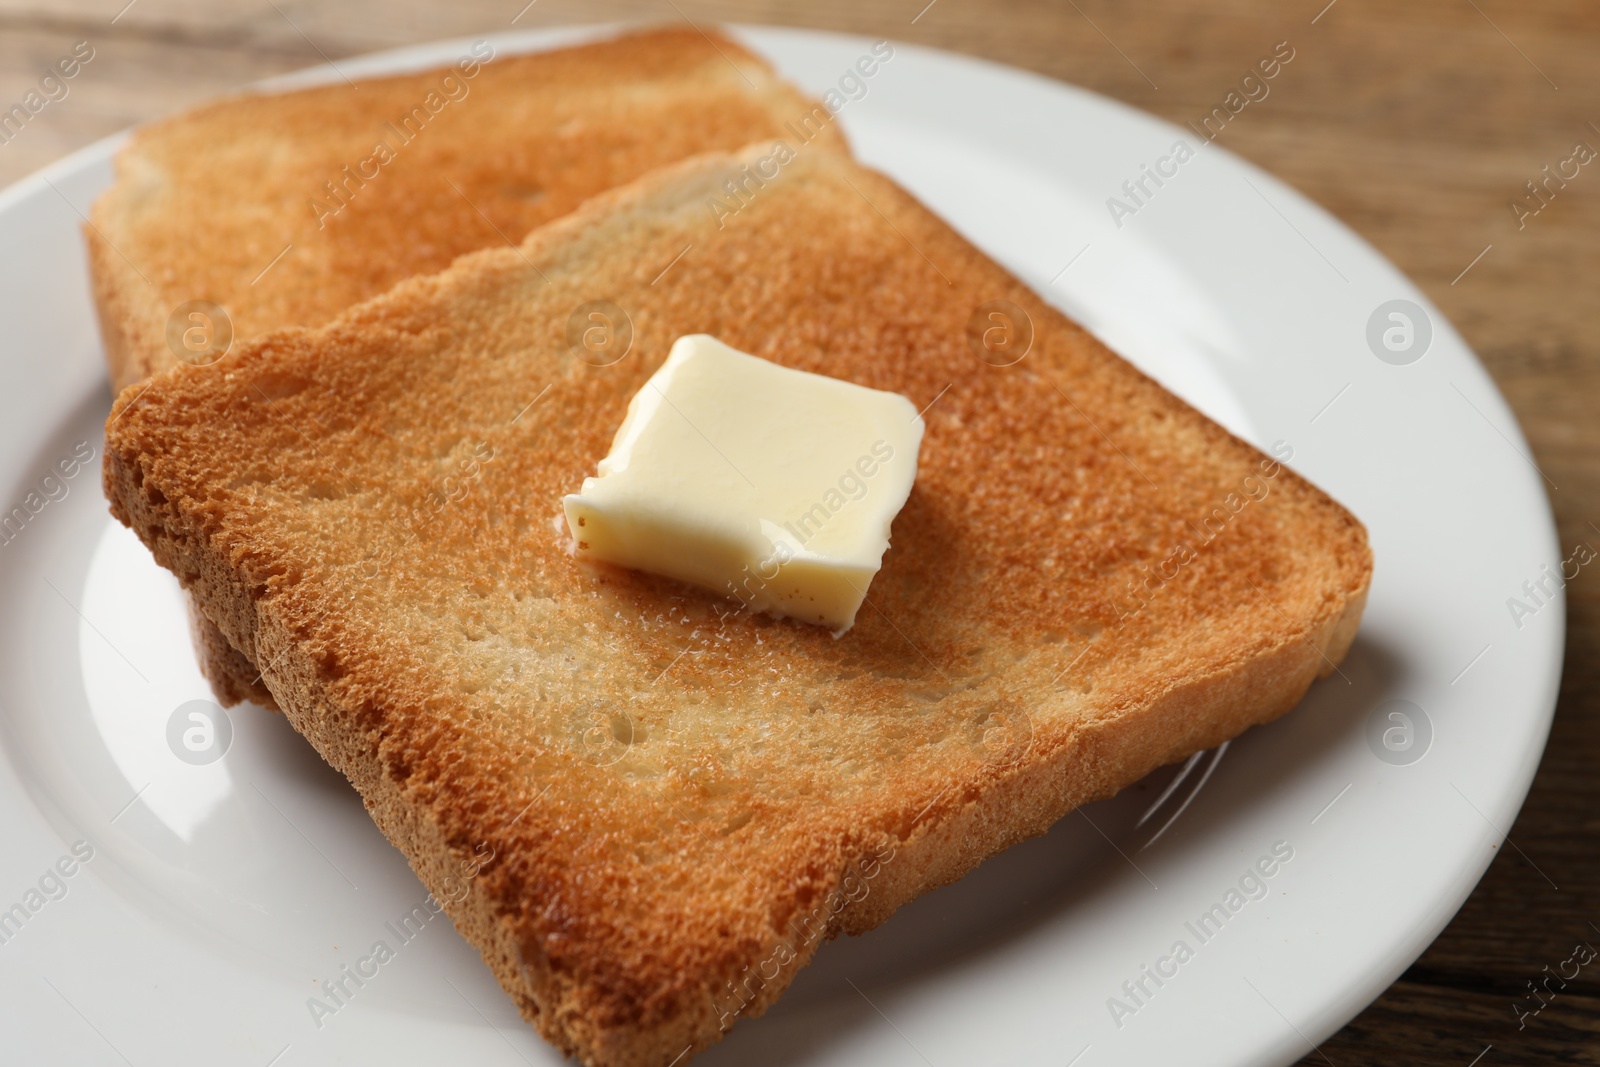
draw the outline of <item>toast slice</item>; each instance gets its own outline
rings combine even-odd
[[[117,157],[117,179],[95,203],[85,233],[108,368],[115,390],[178,362],[213,359],[225,328],[237,342],[288,325],[316,326],[409,276],[441,270],[462,253],[510,243],[593,195],[687,156],[785,134],[790,122],[816,132],[817,144],[844,148],[826,110],[777,78],[766,63],[726,37],[666,28],[534,55],[496,57],[486,44],[465,51],[458,66],[286,93],[242,95],[140,129]],[[201,670],[224,705],[248,699],[272,706],[259,672],[199,611],[191,612]]]
[[[1364,527],[1320,490],[1195,412],[1074,325],[888,179],[834,153],[769,143],[660,170],[532,233],[520,248],[483,251],[353,309],[323,329],[275,332],[208,368],[182,367],[118,398],[108,423],[105,483],[115,516],[132,527],[254,662],[291,722],[342,772],[530,1021],[552,1042],[591,1065],[660,1067],[767,1008],[826,937],[869,930],[906,902],[1152,770],[1286,712],[1350,647],[1372,566]],[[918,478],[856,627],[839,641],[815,626],[746,615],[709,594],[635,572],[578,565],[567,550],[560,503],[605,454],[629,400],[680,336],[701,331],[777,363],[902,393],[926,412]],[[574,311],[597,300],[632,323],[628,355],[608,364],[568,338]],[[1025,309],[1032,343],[1007,367],[979,342],[997,300]]]

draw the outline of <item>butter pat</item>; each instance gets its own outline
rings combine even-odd
[[[577,494],[564,497],[564,509],[578,558],[608,562],[688,582],[740,600],[748,609],[820,624],[841,635],[851,627],[888,546],[891,523],[906,501],[915,478],[924,421],[909,400],[896,394],[792,369],[740,352],[707,335],[688,335],[674,343],[667,360],[632,399],[609,453]]]

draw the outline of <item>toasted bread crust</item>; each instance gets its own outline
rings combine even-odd
[[[606,1067],[665,1063],[769,1005],[824,938],[869,929],[904,903],[1090,800],[1285,711],[1349,648],[1371,574],[1364,528],[1318,489],[1192,411],[1031,293],[887,179],[836,155],[802,148],[730,218],[706,202],[772,150],[762,145],[740,156],[708,156],[647,177],[531,234],[519,251],[484,251],[354,309],[320,331],[287,330],[247,345],[214,368],[180,368],[119,398],[108,426],[106,487],[113,506],[257,664],[287,717],[361,791],[376,819],[436,895],[447,891],[445,872],[486,843],[496,855],[449,911],[533,1024],[562,1049]],[[802,624],[732,616],[709,596],[628,571],[580,569],[551,525],[560,501],[602,457],[627,402],[679,334],[704,331],[774,361],[900,392],[929,410],[917,481],[858,626],[842,641]],[[565,341],[571,310],[596,298],[624,307],[635,330],[630,356],[608,367],[589,366]],[[1031,351],[1014,367],[987,366],[966,341],[971,312],[993,299],[1024,306],[1035,329]]]
[[[250,701],[274,711],[278,710],[272,694],[261,681],[261,673],[245,655],[237,650],[217,626],[207,617],[197,601],[191,596],[185,596],[185,602],[198,666],[221,704],[230,707],[246,701]]]
[[[361,81],[358,93],[343,82],[296,92],[237,96],[140,129],[117,157],[117,180],[96,202],[84,231],[101,334],[113,388],[118,389],[178,362],[168,338],[167,321],[181,304],[200,299],[226,308],[237,341],[289,325],[316,326],[411,275],[441,270],[460,254],[515,240],[598,192],[632,180],[655,166],[784,134],[787,123],[825,112],[776,77],[765,62],[725,36],[679,28],[648,31],[552,52],[490,59],[470,77],[452,68]],[[256,667],[195,609],[196,652],[204,675],[223,704],[249,700],[272,706]],[[380,139],[396,153],[368,180],[343,170],[372,158]],[[445,102],[417,128],[393,126],[430,94]],[[821,123],[819,143],[843,150],[843,140],[832,123]],[[323,183],[339,183],[343,204]],[[261,272],[286,247],[292,251]]]
[[[295,92],[236,96],[139,129],[117,158],[117,181],[94,203],[86,231],[110,374],[118,389],[179,361],[167,341],[167,321],[179,304],[201,299],[224,306],[239,340],[291,325],[317,326],[412,275],[441,270],[460,254],[516,241],[536,226],[567,213],[590,196],[697,153],[785,135],[784,127],[819,107],[776,77],[764,62],[728,38],[684,28],[656,30],[546,53],[491,58],[468,77],[454,67],[361,81],[359,91],[342,82]],[[830,122],[822,138],[838,147],[843,140]]]

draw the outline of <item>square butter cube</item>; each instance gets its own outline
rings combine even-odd
[[[888,546],[891,523],[909,497],[924,425],[912,403],[900,395],[784,367],[735,350],[706,334],[680,337],[662,366],[635,396],[596,477],[586,478],[580,492],[563,499],[578,558],[608,562],[685,581],[742,601],[750,609],[823,625],[839,636],[851,627]]]

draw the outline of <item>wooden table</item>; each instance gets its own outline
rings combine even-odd
[[[1359,231],[1424,288],[1478,352],[1515,408],[1539,464],[1559,488],[1551,494],[1565,549],[1585,539],[1600,549],[1600,292],[1600,164],[1586,167],[1535,216],[1518,219],[1510,205],[1580,140],[1600,151],[1600,6],[1575,0],[1514,4],[1507,0],[1211,0],[1207,3],[1013,0],[814,0],[803,8],[771,2],[508,0],[364,0],[334,5],[291,0],[90,0],[0,0],[0,101],[8,108],[78,39],[91,42],[95,56],[69,87],[0,151],[0,184],[10,182],[91,140],[271,74],[389,46],[508,28],[618,19],[766,22],[834,29],[925,43],[1024,67],[1084,86],[1181,123],[1204,116],[1275,43],[1288,40],[1297,53],[1264,100],[1225,128],[1221,143],[1287,180]],[[1303,1063],[1466,1066],[1492,1045],[1479,1063],[1600,1064],[1600,967],[1590,967],[1519,1031],[1512,1005],[1581,941],[1600,938],[1600,686],[1600,576],[1586,569],[1570,586],[1566,674],[1550,746],[1512,839],[1446,932],[1386,994]]]

